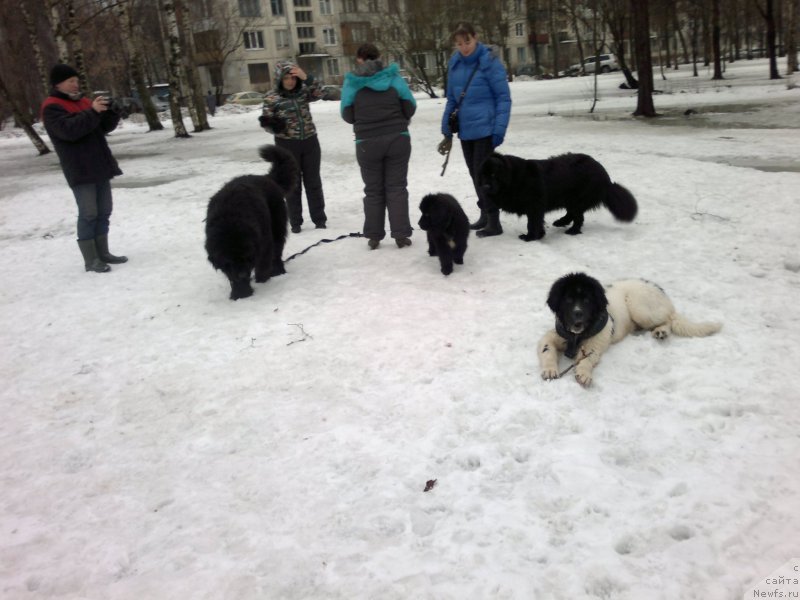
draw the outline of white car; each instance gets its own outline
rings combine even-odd
[[[594,74],[597,63],[597,56],[586,57],[582,63],[572,65],[563,72],[564,75],[570,76],[574,76],[582,74]],[[599,73],[605,73],[621,69],[614,54],[601,54],[599,57]]]

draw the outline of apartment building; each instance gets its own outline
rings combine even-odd
[[[274,85],[274,66],[279,60],[295,60],[302,68],[327,84],[340,84],[345,73],[351,69],[357,47],[364,42],[374,43],[383,50],[388,60],[397,62],[407,75],[414,76],[410,58],[399,51],[398,37],[404,36],[403,15],[406,3],[402,0],[197,0],[192,7],[192,12],[198,62],[204,86],[226,94],[244,90],[267,91]],[[525,0],[506,0],[503,11],[503,30],[507,32],[502,40],[485,40],[503,45],[503,59],[510,72],[533,61],[533,56]],[[419,63],[432,67],[438,63],[432,51],[415,51],[414,59]],[[548,36],[539,34],[540,60],[545,64],[549,57]]]

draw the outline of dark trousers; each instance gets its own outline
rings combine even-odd
[[[463,154],[478,197],[478,207],[483,210],[489,213],[495,213],[500,211],[492,201],[486,197],[479,187],[477,179],[480,167],[483,162],[493,151],[491,136],[474,140],[461,140],[461,145]]]
[[[275,138],[275,144],[291,152],[297,162],[299,169],[299,180],[294,190],[287,198],[287,205],[290,225],[294,227],[302,225],[303,219],[302,192],[305,187],[305,190],[310,218],[316,225],[326,224],[325,203],[320,173],[321,159],[321,150],[317,136],[302,140]]]
[[[408,167],[411,151],[410,136],[406,133],[393,133],[357,141],[356,153],[364,185],[364,213],[365,217],[363,233],[366,238],[380,240],[385,237],[385,217],[387,210],[392,238],[409,238],[412,233],[409,215],[407,180]]]
[[[109,230],[109,222],[113,207],[110,181],[106,181],[100,183],[84,184],[77,185],[71,188],[76,200],[78,209],[77,232],[78,241],[94,239],[98,236],[107,235]]]

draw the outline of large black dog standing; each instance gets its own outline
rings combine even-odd
[[[449,275],[453,270],[453,263],[462,264],[469,234],[469,222],[467,216],[458,202],[454,197],[448,194],[439,193],[426,195],[421,201],[420,208],[422,215],[419,221],[420,228],[426,231],[429,248],[428,252],[430,256],[438,256],[442,274]]]
[[[553,222],[554,226],[563,227],[572,224],[565,232],[573,235],[581,233],[585,212],[605,205],[616,219],[627,222],[633,221],[637,213],[637,203],[632,194],[620,184],[613,183],[605,169],[598,161],[585,154],[565,154],[542,160],[523,159],[515,156],[493,153],[482,163],[477,181],[484,192],[501,210],[522,216],[528,216],[527,233],[518,236],[525,241],[539,240],[545,235],[544,213],[558,209],[566,209],[566,215]]]
[[[288,218],[285,197],[296,183],[298,170],[293,157],[287,150],[266,144],[258,150],[262,159],[273,164],[268,175],[246,175],[235,178],[224,185],[210,200],[207,211],[205,245],[209,260],[215,269],[223,271],[230,281],[231,289],[230,299],[235,300],[251,296],[253,292],[250,282],[251,272],[255,269],[255,282],[266,282],[270,277],[285,273],[282,256],[287,234]]]
[[[556,318],[556,326],[542,337],[538,345],[538,354],[542,377],[547,380],[559,377],[558,362],[561,353],[575,360],[575,378],[582,386],[591,385],[593,369],[610,345],[618,342],[635,330],[649,330],[656,339],[666,339],[670,333],[685,337],[699,337],[711,335],[721,328],[720,324],[711,322],[695,323],[678,314],[669,298],[661,288],[652,282],[640,279],[621,280],[604,288],[597,280],[583,273],[572,273],[559,278],[551,287],[547,301]]]

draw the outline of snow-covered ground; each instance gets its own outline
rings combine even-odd
[[[75,206],[53,154],[40,158],[20,131],[5,130],[0,139],[0,334],[3,387],[0,391],[0,597],[12,599],[488,599],[735,599],[752,596],[751,585],[800,553],[800,344],[800,89],[789,79],[770,82],[765,60],[730,64],[724,82],[692,77],[688,67],[656,77],[658,121],[634,119],[635,95],[619,88],[620,74],[600,76],[600,100],[590,116],[592,78],[512,82],[513,113],[503,152],[536,159],[567,151],[591,153],[639,199],[639,216],[633,224],[616,223],[605,209],[587,215],[583,234],[573,238],[550,226],[544,241],[522,243],[525,221],[505,215],[503,237],[471,240],[464,264],[446,279],[417,229],[412,247],[401,250],[387,240],[374,252],[358,237],[320,245],[286,264],[288,274],[256,286],[253,297],[232,303],[227,282],[205,257],[203,220],[208,199],[225,181],[239,174],[265,172],[256,147],[272,140],[257,126],[257,110],[218,112],[211,130],[185,140],[127,121],[108,138],[125,174],[114,180],[112,251],[131,257],[108,274],[86,274],[75,242]],[[633,335],[605,354],[587,391],[570,376],[548,383],[538,377],[535,342],[554,323],[544,298],[556,277],[578,269],[605,281],[641,275],[660,284],[689,318],[723,321],[723,331],[709,338],[655,341],[648,335]],[[321,142],[329,230],[290,235],[286,257],[324,238],[361,230],[362,188],[349,126],[339,118],[337,101],[313,105]],[[413,224],[422,195],[440,190],[454,194],[474,219],[476,199],[457,143],[444,178],[437,149],[443,100],[421,97],[413,123],[409,189]]]

